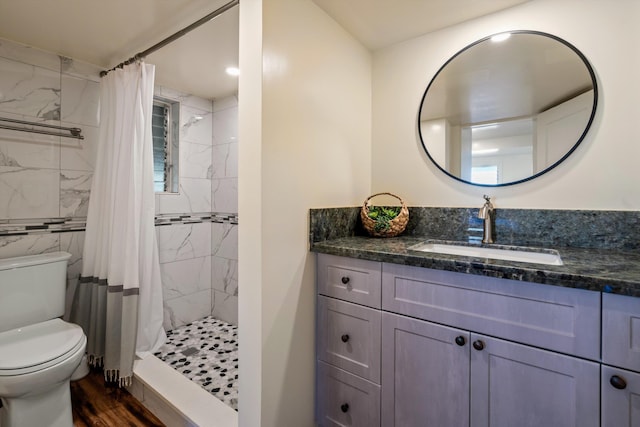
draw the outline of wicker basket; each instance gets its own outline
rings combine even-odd
[[[404,231],[408,222],[409,216],[408,208],[403,200],[398,196],[391,193],[384,192],[372,195],[365,200],[360,212],[360,216],[365,229],[371,236],[378,237],[395,237]],[[376,220],[369,217],[370,199],[380,195],[388,195],[397,198],[401,204],[401,209],[396,217],[389,221],[387,229],[376,229]]]

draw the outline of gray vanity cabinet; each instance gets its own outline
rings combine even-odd
[[[473,427],[595,427],[600,425],[601,371],[600,367],[601,293],[524,282],[318,254],[317,392],[316,419],[319,426],[448,427],[468,426]],[[628,397],[629,404],[639,406],[640,399]],[[609,423],[602,426],[635,425]]]

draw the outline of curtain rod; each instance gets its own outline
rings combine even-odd
[[[41,134],[73,138],[84,140],[84,136],[81,135],[82,129],[74,127],[66,127],[41,123],[19,120],[0,117],[0,122],[6,122],[52,129],[69,132],[69,134],[60,133],[44,129],[26,128],[0,123],[0,128],[10,130]]]
[[[235,6],[239,4],[239,0],[233,0],[219,8],[186,27],[182,29],[145,50],[139,53],[110,69],[101,71],[99,76],[103,77],[113,70],[143,59],[150,54],[156,51],[186,34],[204,24],[223,13]]]

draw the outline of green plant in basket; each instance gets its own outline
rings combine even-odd
[[[378,232],[385,231],[390,229],[390,221],[397,217],[400,212],[401,207],[393,207],[371,206],[368,210],[367,214],[369,218],[373,219],[375,221],[374,230]]]

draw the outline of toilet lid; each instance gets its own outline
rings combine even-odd
[[[28,372],[44,368],[43,364],[50,365],[46,362],[53,361],[76,349],[84,340],[83,330],[80,326],[65,322],[57,318],[36,324],[14,329],[0,333],[0,376],[23,373],[26,367]]]

